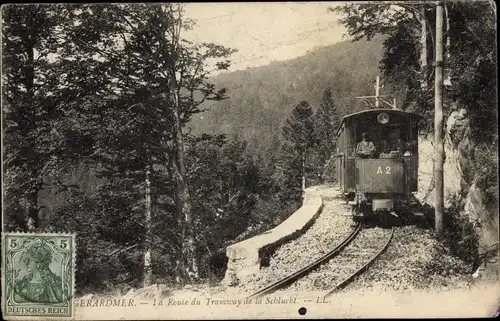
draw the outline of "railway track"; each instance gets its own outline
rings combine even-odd
[[[389,245],[393,237],[394,233],[394,227],[392,227],[388,235],[385,240],[382,247],[377,248],[377,244],[373,247],[366,248],[361,250],[368,251],[366,252],[362,252],[364,257],[366,260],[362,266],[353,272],[343,279],[342,279],[332,288],[326,293],[325,297],[331,295],[347,286],[350,283],[356,279],[356,277],[363,273],[381,254],[385,252]],[[377,241],[373,243],[378,243]]]
[[[273,283],[254,293],[248,297],[249,299],[269,294],[284,288],[289,287],[298,291],[305,290],[311,290],[311,284],[313,284],[314,289],[327,291],[325,297],[345,287],[372,264],[378,256],[382,254],[389,245],[393,235],[394,228],[389,231],[378,228],[364,228],[358,223],[353,230],[343,242],[325,255],[317,260],[293,273]]]

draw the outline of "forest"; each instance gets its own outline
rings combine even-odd
[[[213,76],[214,72],[228,70],[235,49],[211,43],[190,43],[182,35],[196,23],[185,17],[182,4],[149,5],[141,4],[61,4],[51,5],[2,6],[2,74],[4,231],[65,232],[77,233],[77,293],[102,292],[161,283],[174,287],[203,282],[217,282],[223,276],[225,247],[278,225],[301,205],[304,187],[335,181],[333,164],[328,161],[335,150],[334,134],[341,117],[365,107],[353,97],[372,94],[375,76],[380,73],[385,81],[384,93],[397,96],[400,108],[426,115],[427,131],[432,130],[433,92],[432,53],[434,7],[347,4],[336,8],[352,40],[319,49],[298,58],[261,67]],[[496,15],[487,1],[478,3],[454,2],[446,4],[446,85],[445,114],[465,107],[471,120],[474,141],[485,146],[497,146],[496,47]],[[485,196],[498,201],[497,172],[491,171],[477,178],[490,192]],[[490,154],[479,166],[499,168]]]
[[[257,155],[248,154],[246,140],[221,134],[193,133],[186,127],[191,119],[202,112],[204,101],[225,101],[229,94],[224,87],[213,84],[210,76],[214,71],[228,69],[233,49],[210,43],[196,44],[182,39],[182,32],[193,27],[193,22],[183,16],[183,5],[36,5],[3,7],[3,78],[4,208],[4,231],[75,232],[78,240],[76,281],[78,293],[144,286],[160,282],[174,286],[218,280],[224,271],[217,267],[227,245],[275,226],[300,206],[306,168],[303,161],[306,154],[316,150],[318,157],[307,161],[308,185],[321,179],[311,162],[324,163],[330,152],[336,110],[330,90],[324,93],[322,108],[315,114],[307,101],[298,102],[282,132],[286,143],[271,165],[264,166]],[[328,139],[316,139],[322,135]]]

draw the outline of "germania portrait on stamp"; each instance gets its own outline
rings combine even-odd
[[[66,234],[4,233],[2,237],[2,258],[3,276],[2,280],[3,306],[4,317],[24,319],[36,318],[61,319],[68,319],[73,317],[74,306],[73,302],[74,294],[75,270],[75,235]]]

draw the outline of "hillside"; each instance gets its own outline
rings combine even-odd
[[[318,49],[303,56],[290,60],[272,63],[265,66],[219,75],[213,80],[217,87],[227,87],[229,99],[219,102],[210,102],[205,105],[206,111],[191,121],[190,126],[194,133],[223,133],[249,141],[247,151],[254,155],[262,155],[266,162],[270,160],[280,141],[281,127],[293,108],[302,100],[306,100],[316,109],[319,105],[325,89],[330,86],[340,114],[341,115],[362,109],[364,105],[350,97],[372,94],[375,77],[379,74],[378,66],[382,51],[383,38],[379,37],[369,42],[365,41],[354,42],[346,41]]]

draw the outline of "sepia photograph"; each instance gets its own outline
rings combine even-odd
[[[1,5],[1,75],[2,225],[1,306],[3,320],[121,320],[387,318],[466,318],[499,316],[500,309],[497,36],[497,6],[493,0],[174,3],[10,4]]]

